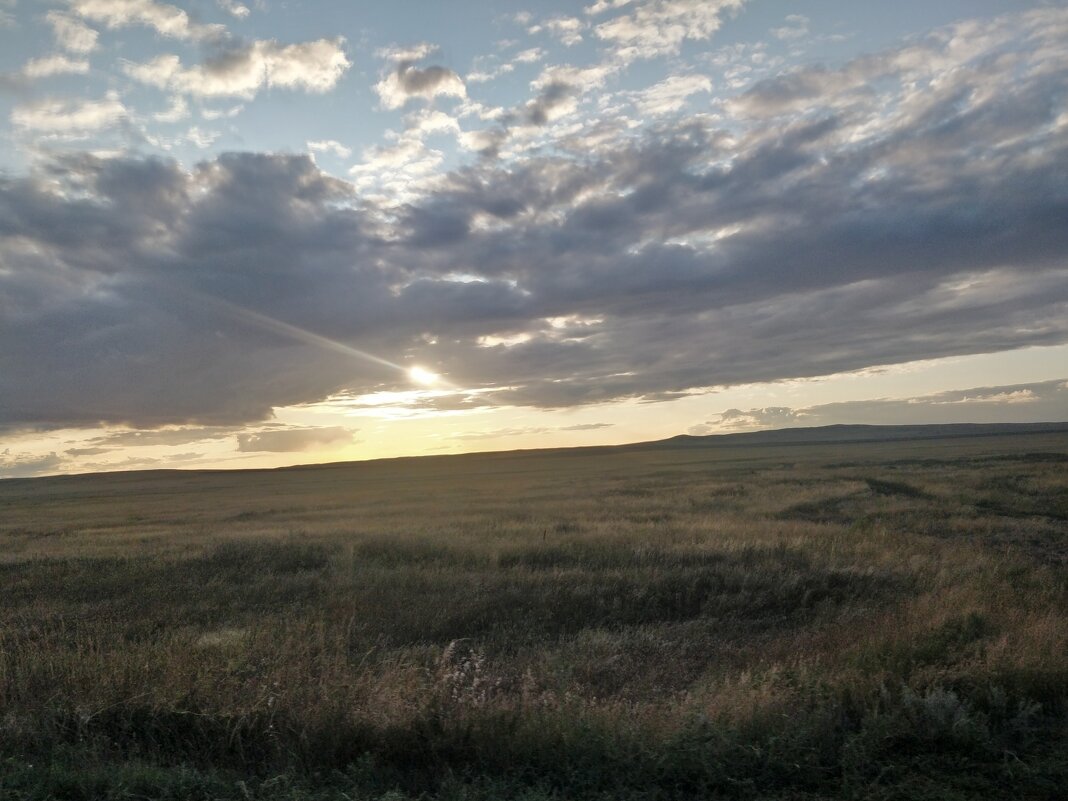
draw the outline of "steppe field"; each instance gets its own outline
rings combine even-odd
[[[656,445],[407,459],[268,471],[131,473],[0,481],[0,799],[686,799],[1059,799],[1068,786],[1068,429],[1043,432],[801,444],[752,438],[679,440]]]

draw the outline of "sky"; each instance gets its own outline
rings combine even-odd
[[[841,423],[1031,422],[1068,420],[1068,3],[1015,0],[901,0],[892,4],[828,0],[588,0],[584,2],[311,2],[242,0],[0,0],[0,477],[143,468],[232,468],[518,448],[613,444],[674,436]]]

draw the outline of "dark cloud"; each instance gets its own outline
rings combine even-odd
[[[440,66],[430,66],[424,69],[420,69],[412,65],[402,65],[397,71],[398,81],[402,89],[408,94],[420,94],[431,92],[445,82],[459,78],[453,70]]]
[[[456,72],[444,66],[433,65],[422,68],[416,66],[414,60],[402,60],[376,84],[375,89],[386,108],[401,108],[413,97],[431,100],[438,96],[466,97],[466,88],[464,82]]]
[[[523,111],[523,119],[531,125],[542,126],[547,123],[553,110],[565,104],[570,98],[576,94],[576,87],[562,81],[553,81],[543,88],[534,100],[527,104]]]
[[[110,448],[96,447],[88,447],[84,448],[73,448],[65,450],[65,454],[74,457],[90,456],[99,455],[105,453],[111,452],[115,449]]]
[[[465,388],[498,391],[424,401],[429,407],[469,408],[473,402],[565,407],[624,398],[667,399],[700,387],[818,375],[920,359],[1068,342],[1068,149],[1062,100],[1068,93],[1068,10],[1046,8],[977,25],[962,25],[844,65],[786,74],[743,95],[729,125],[704,116],[629,128],[591,119],[589,145],[576,133],[559,147],[507,162],[485,160],[445,176],[417,200],[384,209],[323,172],[306,156],[230,153],[186,171],[166,160],[75,155],[44,162],[31,174],[0,180],[0,425],[45,427],[90,424],[233,426],[267,418],[275,406],[409,387],[404,373],[315,338],[321,336],[399,364],[421,364]],[[406,73],[412,84],[428,88],[434,79]]]
[[[353,439],[353,430],[341,427],[320,427],[318,428],[293,428],[269,430],[253,434],[241,434],[237,436],[239,452],[293,452],[306,450],[312,448],[351,443]]]

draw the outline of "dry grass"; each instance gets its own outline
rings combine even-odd
[[[670,450],[597,450],[403,460],[273,472],[135,474],[0,483],[0,799],[13,798],[930,798],[1056,798],[1068,776],[1068,435],[1022,435],[919,442]]]

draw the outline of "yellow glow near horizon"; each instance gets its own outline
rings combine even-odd
[[[986,402],[935,406],[919,404],[916,409],[961,410],[958,420],[973,422],[1034,421],[1033,402],[1008,402],[1023,397],[1021,384],[1065,380],[1068,344],[904,363],[818,377],[719,387],[657,403],[626,399],[562,409],[543,409],[509,404],[511,385],[458,389],[445,375],[437,375],[434,387],[421,384],[435,373],[423,366],[396,365],[410,387],[336,396],[317,403],[276,407],[271,421],[285,429],[359,428],[359,439],[346,444],[317,446],[298,451],[241,452],[237,434],[258,431],[258,422],[249,427],[166,426],[189,429],[190,440],[172,443],[147,438],[142,445],[136,436],[110,442],[109,436],[132,431],[124,426],[73,428],[44,432],[30,430],[0,434],[0,476],[16,472],[21,463],[40,462],[39,474],[158,468],[271,468],[294,464],[519,448],[612,445],[669,438],[699,425],[721,434],[731,430],[715,423],[724,410],[782,406],[796,410],[859,401],[919,398],[946,391],[979,388],[997,389],[999,393],[985,392]],[[1046,404],[1042,417],[1051,422],[1068,420],[1068,409],[1054,410]],[[432,403],[453,395],[463,396],[454,403]],[[920,416],[907,422],[937,422],[937,418]],[[896,419],[862,422],[904,422]],[[857,422],[855,417],[837,422]]]
[[[425,386],[432,386],[440,381],[440,375],[419,366],[413,366],[408,369],[408,376],[413,382]]]

